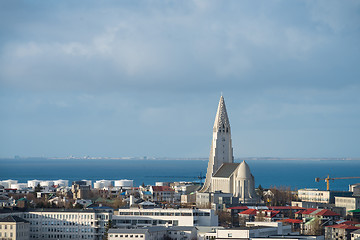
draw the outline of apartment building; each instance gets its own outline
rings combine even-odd
[[[28,222],[21,218],[17,216],[7,216],[7,217],[0,219],[0,239],[13,240],[29,240],[29,226],[30,226],[29,222]]]
[[[113,213],[112,210],[90,209],[35,209],[22,212],[10,212],[6,215],[13,218],[18,217],[23,218],[29,225],[28,233],[27,236],[31,239],[58,240],[56,239],[88,239],[99,240],[103,237],[107,225]],[[0,215],[4,216],[6,213]]]
[[[335,203],[335,198],[336,196],[340,196],[345,197],[352,196],[352,192],[342,191],[330,191],[314,189],[299,189],[298,192],[298,196],[301,201],[306,202],[310,202],[329,203]]]
[[[130,208],[128,209],[119,209],[118,213],[112,217],[114,224],[118,227],[125,227],[148,226],[218,226],[218,217],[213,210],[209,209],[190,209],[186,208],[174,209],[168,209],[156,208],[148,209]]]
[[[355,209],[360,209],[360,196],[352,196],[350,197],[335,197],[335,206],[338,207],[342,207],[346,208],[346,211],[357,210]]]

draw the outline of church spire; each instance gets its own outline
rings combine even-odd
[[[211,145],[209,160],[207,171],[206,178],[204,185],[200,191],[201,192],[206,192],[211,191],[211,185],[212,177],[221,166],[224,163],[233,163],[233,155],[232,142],[231,137],[230,124],[227,113],[224,98],[221,94],[215,119],[213,130],[213,137]]]
[[[213,132],[224,131],[229,132],[230,128],[230,124],[227,113],[224,99],[222,95],[221,95],[215,119],[213,130]]]

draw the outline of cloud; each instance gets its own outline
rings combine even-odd
[[[146,144],[154,138],[166,138],[167,147],[172,142],[177,146],[190,145],[179,150],[172,148],[172,153],[156,153],[162,155],[182,155],[184,148],[191,148],[191,152],[199,156],[208,154],[208,142],[219,95],[223,91],[229,107],[234,133],[234,139],[253,139],[253,142],[242,141],[242,148],[253,149],[261,135],[260,130],[268,134],[267,139],[279,132],[285,140],[297,133],[304,137],[304,131],[311,136],[311,129],[322,127],[335,134],[335,128],[342,128],[346,132],[358,127],[360,101],[358,96],[360,71],[357,64],[360,60],[359,37],[359,3],[355,1],[195,1],[86,1],[72,1],[50,2],[36,1],[0,2],[0,109],[2,113],[2,126],[10,126],[4,130],[4,136],[13,139],[8,144],[3,136],[2,142],[4,147],[15,149],[16,141],[24,135],[22,143],[31,142],[31,136],[44,137],[46,132],[58,137],[59,141],[65,142],[66,134],[74,134],[84,150],[87,143],[96,148],[94,135],[106,140],[109,146],[117,142],[129,151],[138,144],[144,147],[140,155],[148,155],[147,151],[157,152]],[[257,151],[253,150],[245,154],[256,155]],[[134,131],[143,136],[134,138]],[[76,153],[76,148],[65,144]],[[279,140],[278,146],[287,141]],[[296,148],[289,142],[289,149]],[[134,155],[130,151],[124,155]],[[157,147],[153,141],[151,147]]]
[[[251,5],[234,2],[227,3],[194,1],[194,4],[179,4],[175,7],[166,4],[138,6],[126,9],[120,5],[110,6],[106,5],[97,10],[88,8],[78,16],[79,6],[72,8],[66,5],[56,11],[54,6],[48,6],[55,16],[49,20],[52,24],[37,21],[31,22],[28,29],[18,28],[13,31],[25,37],[14,42],[10,37],[1,48],[3,53],[0,60],[1,84],[6,86],[47,89],[80,89],[85,88],[92,90],[103,88],[110,89],[133,86],[144,85],[171,89],[173,85],[181,84],[194,87],[193,82],[197,83],[198,88],[206,84],[215,87],[217,81],[236,84],[252,77],[258,70],[258,65],[271,62],[277,64],[276,71],[281,71],[281,65],[286,64],[296,65],[305,63],[319,55],[325,45],[328,50],[335,47],[331,33],[318,31],[319,24],[328,24],[329,21],[315,18],[305,26],[301,24],[287,24],[287,17],[282,19],[275,4],[261,3],[266,6],[257,11]],[[310,7],[313,15],[319,11],[319,7],[307,2]],[[263,82],[256,77],[251,80],[256,86]],[[272,84],[282,84],[273,77]],[[36,36],[28,35],[29,31],[37,32]],[[336,17],[345,21],[344,14]],[[63,21],[59,20],[60,14],[64,17]],[[77,17],[85,20],[76,21]],[[67,29],[63,24],[70,25]],[[344,11],[351,10],[345,7]],[[92,30],[89,26],[95,26]]]

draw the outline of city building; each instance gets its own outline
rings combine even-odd
[[[250,171],[248,164],[244,161],[241,163],[224,163],[216,172],[212,177],[211,192],[220,191],[220,190],[225,193],[230,193],[234,196],[239,198],[239,201],[243,204],[253,204],[259,202],[259,197],[255,191],[255,181],[253,176]]]
[[[220,168],[223,163],[233,163],[234,161],[232,144],[231,135],[231,131],[230,124],[227,113],[225,103],[223,96],[221,96],[218,107],[215,119],[213,130],[213,137],[211,146],[209,159],[207,171],[206,178],[205,182],[200,192],[207,192],[211,191],[212,178],[216,171]]]
[[[167,208],[169,209],[155,208],[129,208],[127,209],[119,209],[117,213],[113,216],[112,220],[116,227],[120,227],[161,226],[218,226],[218,217],[213,210],[209,209],[189,209],[185,208],[175,209]]]
[[[353,184],[349,185],[349,191],[354,193],[352,194],[355,196],[360,196],[360,183],[355,183],[357,184]]]
[[[355,209],[360,209],[360,196],[342,197],[337,197],[336,195],[335,200],[335,206],[338,207],[342,207],[346,208],[346,211],[357,210]]]
[[[152,194],[152,200],[156,202],[167,202],[172,203],[174,202],[175,190],[168,186],[152,186],[150,187],[150,191]]]
[[[29,222],[17,216],[12,216],[10,215],[6,217],[1,219],[0,220],[0,239],[9,240],[29,240],[29,232],[30,226]]]
[[[55,208],[53,209],[36,209],[20,212],[13,211],[6,213],[1,213],[0,217],[6,215],[6,217],[21,218],[26,221],[24,222],[29,224],[27,239],[42,239],[46,240],[69,239],[87,239],[98,240],[102,239],[107,225],[111,219],[113,211],[98,209],[65,209]]]
[[[88,182],[84,181],[74,181],[72,185],[71,190],[74,199],[84,199],[88,198],[90,193],[91,185],[88,185]]]
[[[351,233],[351,240],[359,240],[360,238],[360,229],[356,230],[352,232]]]
[[[198,227],[198,234],[197,239],[201,240],[212,239],[248,239],[267,238],[278,235],[285,236],[291,233],[291,225],[284,225],[280,222],[252,222],[250,223],[246,223],[246,227],[232,228],[228,229],[222,228],[216,227],[218,228],[206,228]]]
[[[351,239],[351,233],[355,231],[360,229],[360,227],[355,226],[346,224],[338,224],[336,225],[326,226],[325,229],[325,239],[328,240],[338,240]]]
[[[185,202],[185,197],[183,197],[183,199],[182,203],[194,203],[195,206],[199,208],[210,208],[214,210],[222,210],[226,208],[231,206],[235,206],[239,204],[239,199],[236,197],[232,197],[234,196],[230,193],[224,193],[220,191],[215,191],[217,192],[211,192],[203,193],[197,192],[189,194]]]
[[[153,226],[151,227],[139,228],[127,229],[121,228],[123,229],[117,228],[118,229],[113,228],[108,231],[109,240],[127,240],[136,239],[151,240],[166,239],[166,238],[174,240],[196,239],[196,234],[197,232],[195,227],[187,227],[183,226],[173,227]]]
[[[129,240],[133,239],[150,240],[164,239],[167,233],[167,231],[166,227],[156,226],[158,227],[153,227],[137,229],[123,229],[115,228],[109,229],[108,234],[108,239],[111,240]]]
[[[206,177],[204,185],[200,190],[200,193],[221,191],[225,193],[231,193],[234,197],[238,197],[241,203],[258,203],[259,198],[255,191],[255,183],[254,178],[250,171],[249,167],[245,161],[241,163],[234,163],[230,124],[223,96],[221,96],[216,115],[213,130],[213,136],[210,153]]]
[[[298,196],[301,201],[308,202],[330,203],[335,203],[335,197],[337,196],[348,197],[352,196],[352,192],[344,191],[332,191],[313,189],[299,189],[298,192]]]

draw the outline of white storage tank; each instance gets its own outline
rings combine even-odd
[[[94,188],[98,188],[111,187],[112,185],[111,180],[99,180],[94,183]]]
[[[33,179],[35,180],[29,180],[28,179],[27,184],[29,188],[34,188],[38,186],[39,183],[40,185],[40,180]]]
[[[67,187],[69,183],[69,181],[67,180],[58,179],[60,180],[55,180],[54,183],[54,185],[62,186],[66,186]]]
[[[5,188],[9,188],[10,184],[8,182],[4,181],[0,181],[0,185],[4,187]]]
[[[10,188],[13,189],[21,190],[26,189],[27,189],[27,183],[14,183],[16,184],[11,184]]]
[[[97,189],[103,188],[102,187],[102,183],[100,182],[95,182],[94,184],[94,188]]]
[[[0,185],[4,186],[4,188],[10,188],[12,184],[17,184],[18,182],[17,180],[13,180],[9,179],[10,180],[6,180],[2,181]]]
[[[114,186],[116,187],[129,188],[133,187],[133,180],[130,180],[124,179],[122,180],[115,180],[114,182]]]
[[[50,187],[54,185],[54,182],[52,181],[41,181],[40,184],[41,187]]]
[[[155,186],[168,186],[171,184],[168,182],[155,182]]]

